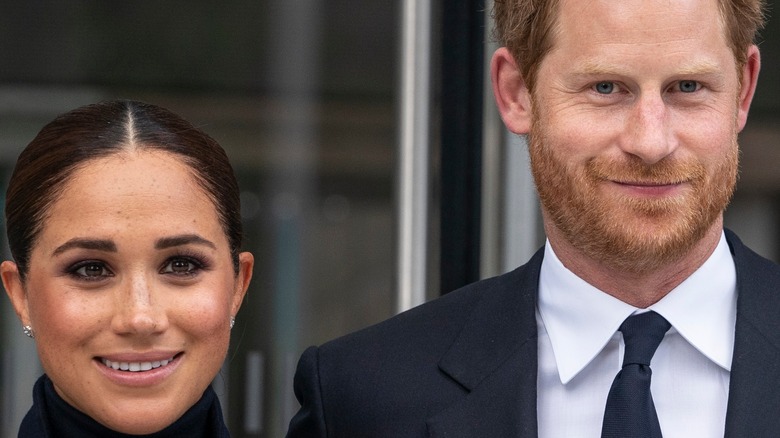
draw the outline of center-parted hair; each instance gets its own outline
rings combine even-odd
[[[5,211],[7,235],[10,249],[22,279],[26,277],[31,252],[45,224],[52,205],[56,202],[73,173],[91,161],[133,149],[166,152],[180,158],[189,168],[194,178],[212,201],[229,243],[234,269],[238,273],[238,254],[241,246],[242,230],[238,184],[226,153],[216,141],[204,132],[179,116],[164,108],[140,102],[123,100],[102,102],[78,108],[59,116],[45,126],[19,156],[10,179],[6,195]]]

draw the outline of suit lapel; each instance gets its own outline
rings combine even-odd
[[[527,264],[511,273],[492,280],[482,292],[484,296],[465,323],[463,329],[439,363],[439,369],[471,392],[464,399],[427,421],[430,437],[473,437],[477,436],[516,437],[536,437],[537,333],[535,312],[539,273],[543,253],[541,249]]]
[[[752,437],[777,436],[780,430],[780,348],[780,297],[777,292],[780,287],[780,268],[754,253],[743,245],[735,235],[727,230],[727,235],[736,264],[738,297],[734,353],[731,372],[728,407],[726,421],[726,437]]]
[[[537,353],[535,308],[542,255],[540,250],[525,266],[496,280],[475,309],[462,331],[440,362],[439,369],[470,391],[466,398],[445,411],[429,419],[428,428],[430,437],[466,438],[478,436],[537,437],[536,399]],[[751,251],[731,231],[725,230],[734,257],[737,274],[738,301],[734,352],[731,373],[725,436],[729,438],[775,436],[780,430],[780,310],[780,268]],[[506,333],[516,333],[514,338]]]

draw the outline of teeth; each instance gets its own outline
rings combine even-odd
[[[104,358],[101,360],[104,365],[115,370],[120,370],[132,372],[146,371],[158,368],[162,366],[165,366],[173,360],[172,358],[166,360],[150,362],[113,362]]]

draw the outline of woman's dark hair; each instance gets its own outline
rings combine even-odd
[[[191,170],[193,175],[214,204],[221,224],[229,243],[234,269],[238,273],[238,255],[241,243],[242,231],[238,185],[227,155],[218,143],[204,132],[170,111],[154,105],[132,101],[108,101],[81,107],[61,115],[45,126],[19,156],[7,189],[5,211],[9,247],[23,280],[28,272],[30,255],[53,203],[57,200],[65,184],[75,171],[92,160],[112,155],[128,149],[164,151],[178,156]]]

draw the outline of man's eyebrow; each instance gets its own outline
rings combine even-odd
[[[615,75],[619,75],[626,74],[626,68],[618,65],[597,61],[585,63],[578,67],[575,74],[584,76]],[[708,61],[696,61],[691,63],[680,66],[675,72],[676,76],[698,75],[720,73],[723,69],[715,63]]]
[[[54,256],[61,254],[71,249],[77,248],[82,249],[97,250],[107,252],[117,252],[116,244],[112,240],[102,239],[74,238],[69,240],[55,249],[52,254]]]
[[[216,249],[216,245],[212,242],[196,234],[184,234],[175,236],[160,238],[155,243],[155,249],[162,249],[191,244],[204,245]]]
[[[697,75],[717,73],[722,73],[723,68],[719,66],[714,63],[704,61],[700,61],[689,65],[685,65],[676,73],[679,75]]]

